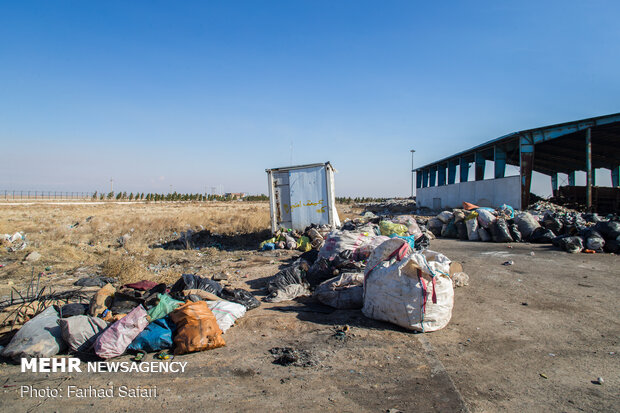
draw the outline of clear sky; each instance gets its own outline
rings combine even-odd
[[[409,196],[410,190],[411,148],[418,166],[513,131],[620,111],[620,2],[616,1],[341,1],[1,1],[0,11],[0,189],[79,191],[108,190],[111,177],[117,191],[155,191],[202,192],[221,185],[225,192],[267,193],[266,168],[295,164],[331,161],[338,171],[335,188],[339,196]],[[543,192],[550,185],[547,179],[535,182],[534,192]]]

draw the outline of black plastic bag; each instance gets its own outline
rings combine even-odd
[[[518,225],[514,223],[508,225],[509,231],[512,238],[514,242],[522,242],[522,235],[518,228]]]
[[[454,239],[458,237],[458,233],[457,229],[455,225],[454,219],[453,219],[443,226],[441,233],[441,237],[450,238]]]
[[[598,232],[607,240],[616,240],[620,234],[620,222],[616,221],[610,221],[606,222],[598,222],[593,228]]]
[[[270,292],[273,291],[285,288],[287,286],[293,284],[301,284],[306,283],[306,270],[305,272],[300,264],[294,264],[282,270],[271,278],[269,281],[267,287]]]
[[[510,234],[510,231],[506,222],[503,218],[498,218],[490,224],[489,229],[493,241],[498,243],[502,243],[513,242],[513,240]]]
[[[543,228],[544,227],[539,227],[534,230],[530,237],[530,241],[533,243],[546,243],[551,244],[556,236],[551,230]]]
[[[63,305],[60,309],[60,317],[65,318],[77,315],[84,315],[87,313],[89,306],[88,304],[76,303],[70,303]]]
[[[584,243],[582,238],[577,236],[566,236],[559,238],[557,243],[559,247],[566,251],[570,253],[577,253],[581,252],[584,248]]]
[[[544,228],[548,229],[552,231],[556,234],[560,234],[562,230],[563,226],[562,222],[560,220],[553,217],[546,215],[542,223],[544,227]]]
[[[252,309],[256,308],[260,306],[260,302],[248,291],[243,289],[233,289],[223,288],[220,297],[226,300],[240,304],[244,306],[248,311]]]
[[[460,222],[455,222],[456,230],[457,228],[458,238],[461,240],[468,240],[468,238],[467,229],[465,223],[462,221],[458,221]]]
[[[108,277],[84,277],[74,282],[74,286],[92,287],[93,286],[102,287],[109,283],[109,284],[113,284],[117,282],[116,278]]]
[[[593,230],[592,230],[586,240],[586,248],[592,250],[599,252],[601,252],[602,251],[605,244],[605,239],[597,232]]]
[[[605,252],[618,254],[620,251],[620,241],[616,240],[610,240],[605,242],[604,249]]]
[[[301,254],[300,259],[307,261],[311,266],[316,260],[318,256],[319,251],[314,249],[310,250]]]
[[[430,241],[427,235],[423,234],[416,239],[415,240],[414,244],[415,246],[415,250],[418,251],[425,249],[427,249],[430,245]]]
[[[184,290],[194,289],[198,289],[206,291],[214,294],[219,296],[222,290],[222,286],[216,281],[210,279],[197,276],[193,274],[183,274],[171,288],[170,291],[171,293],[180,292]]]

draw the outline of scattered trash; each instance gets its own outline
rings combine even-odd
[[[41,257],[41,254],[35,251],[34,251],[30,253],[25,257],[25,261],[30,262],[34,262],[38,261]]]
[[[592,381],[593,384],[602,385],[604,383],[604,379],[602,377],[598,377],[596,380]]]
[[[73,285],[77,286],[90,287],[94,286],[101,287],[105,286],[107,284],[114,284],[118,281],[114,278],[110,277],[86,277],[78,279]]]
[[[542,373],[538,374],[541,375],[539,376],[545,379],[548,379],[548,376],[546,374]]]
[[[507,266],[509,266],[514,265],[514,261],[512,260],[508,260],[510,261],[506,261],[502,263],[502,265]]]
[[[316,366],[319,364],[313,354],[305,350],[300,350],[289,347],[275,347],[269,350],[269,351],[274,357],[273,363],[285,366],[308,367]]]

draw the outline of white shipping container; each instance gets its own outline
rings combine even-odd
[[[335,205],[334,176],[335,168],[328,162],[323,163],[278,168],[265,170],[268,175],[271,221],[271,229],[274,233],[280,228],[285,228],[303,231],[306,227],[312,224],[326,224],[336,227],[341,225]]]

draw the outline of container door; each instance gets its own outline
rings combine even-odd
[[[287,170],[282,172],[273,172],[273,188],[275,200],[276,227],[275,229],[282,227],[287,228],[292,228],[290,203],[291,205],[289,186],[289,174]]]
[[[289,206],[292,220],[293,228],[297,230],[303,230],[312,223],[319,224],[329,224],[328,205],[328,200],[325,169],[324,165],[316,167],[289,171],[290,201]]]

